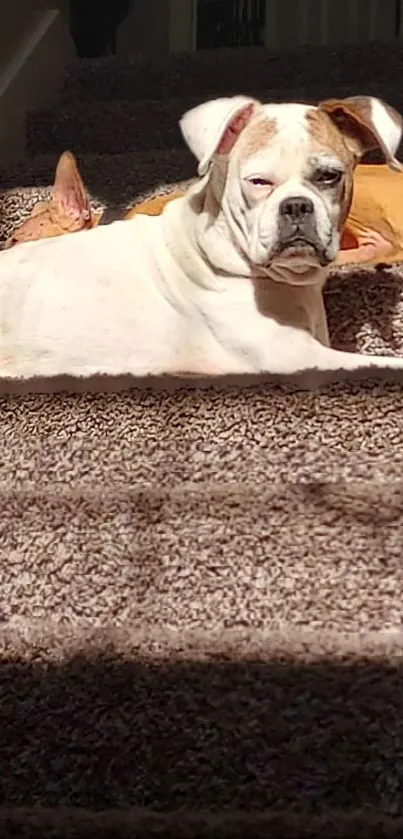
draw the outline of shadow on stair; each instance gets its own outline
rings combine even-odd
[[[199,661],[187,661],[186,643],[180,648],[179,661],[159,660],[158,642],[147,649],[147,642],[136,640],[116,644],[112,635],[102,654],[81,654],[62,664],[23,663],[24,648],[4,659],[0,677],[2,747],[0,753],[2,800],[9,807],[59,807],[62,822],[64,808],[82,807],[94,811],[128,808],[148,808],[152,811],[222,811],[228,816],[235,810],[245,811],[251,821],[259,812],[283,810],[296,820],[319,814],[328,836],[338,835],[338,817],[332,825],[334,811],[354,814],[364,823],[377,810],[391,817],[400,808],[403,752],[402,709],[402,673],[392,653],[388,664],[367,660],[324,661],[292,662],[286,648],[281,653],[266,646],[248,655],[245,642],[238,663],[213,649],[199,649]],[[13,835],[11,822],[1,824],[3,839]],[[57,644],[48,655],[55,660],[64,656]],[[31,655],[41,657],[45,651],[33,648]],[[271,837],[283,835],[272,826]],[[230,835],[239,835],[233,823]]]

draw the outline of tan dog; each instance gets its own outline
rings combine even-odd
[[[37,203],[29,218],[19,226],[5,244],[4,249],[25,242],[54,237],[95,227],[102,222],[103,211],[92,207],[86,188],[80,175],[74,155],[67,150],[61,156],[58,162],[50,201],[42,201]],[[138,214],[159,215],[167,202],[183,195],[182,191],[176,191],[171,195],[167,195],[140,202],[132,207],[122,214],[122,218],[129,219]]]
[[[343,234],[342,247],[346,249],[340,252],[337,261],[340,265],[355,262],[371,263],[382,262],[389,264],[403,261],[403,173],[391,169],[386,165],[361,165],[356,168],[352,203]]]
[[[345,372],[362,368],[403,370],[403,358],[344,352],[330,348],[322,292],[330,264],[335,260],[350,205],[355,164],[369,149],[380,148],[390,166],[399,167],[394,155],[402,136],[402,120],[392,108],[371,96],[321,102],[317,107],[294,103],[265,105],[246,96],[216,99],[189,111],[181,121],[182,134],[197,159],[199,179],[183,197],[169,203],[160,216],[137,215],[132,219],[81,231],[74,235],[27,243],[0,253],[0,376],[22,378],[64,375],[86,377],[98,374],[146,376],[164,374],[221,375],[247,373],[291,374],[309,370]]]
[[[380,261],[391,263],[403,261],[403,204],[401,198],[403,191],[403,174],[385,165],[373,165],[359,164],[354,171],[353,199],[345,225],[336,261],[338,265],[361,262],[375,264]],[[67,151],[62,154],[57,165],[51,200],[38,203],[29,218],[15,230],[6,243],[5,249],[27,241],[43,239],[94,227],[102,221],[103,212],[92,207],[73,154]],[[121,215],[123,219],[131,219],[135,214],[159,215],[167,203],[185,195],[183,190],[173,189],[172,193],[156,196],[134,205]]]

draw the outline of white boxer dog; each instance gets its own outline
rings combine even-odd
[[[350,205],[354,166],[367,150],[378,147],[392,167],[400,166],[394,156],[402,134],[402,119],[390,106],[370,96],[325,101],[316,106],[297,104],[263,104],[245,95],[212,100],[187,112],[181,120],[182,134],[198,161],[199,180],[184,197],[167,204],[161,217],[139,216],[68,236],[28,243],[0,254],[0,378],[15,379],[54,376],[88,377],[98,374],[144,376],[164,374],[212,376],[265,373],[283,376],[309,370],[350,371],[362,368],[403,369],[403,357],[371,356],[330,349],[322,293],[329,265],[338,253],[340,233]]]

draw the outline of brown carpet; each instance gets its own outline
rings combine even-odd
[[[401,558],[403,523],[403,404],[401,383],[369,380],[302,390],[294,384],[256,383],[192,387],[166,381],[114,393],[111,381],[100,391],[1,395],[0,640],[0,834],[5,839],[131,839],[332,838],[339,837],[401,837],[403,829],[403,575]],[[78,157],[91,194],[104,203],[125,203],[137,195],[192,175],[193,163],[181,148],[114,153],[113,133],[121,108],[120,97],[143,99],[143,115],[154,83],[156,97],[179,96],[176,79],[187,65],[184,96],[211,86],[215,60],[230,64],[234,88],[238,84],[235,53],[200,59],[204,76],[190,57],[171,58],[169,71],[108,61],[80,63],[69,70],[63,99],[73,111],[103,98],[109,154],[101,155],[93,134],[95,155]],[[330,280],[326,299],[333,345],[368,351],[403,353],[403,268],[340,271]],[[50,184],[60,146],[42,147],[50,115],[32,115],[44,155],[0,171],[3,188]],[[370,79],[377,48],[328,56],[327,77],[338,68],[337,83],[348,84],[359,59],[361,79]],[[270,63],[272,87],[277,60],[252,53],[240,56],[238,73],[258,88]],[[317,56],[308,52],[293,59],[305,87],[318,82]],[[384,90],[400,88],[401,52],[385,62]],[[3,231],[21,200],[3,200]]]

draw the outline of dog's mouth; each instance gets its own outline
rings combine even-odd
[[[326,248],[317,240],[303,236],[298,235],[288,239],[278,242],[277,246],[271,256],[271,261],[283,258],[290,261],[299,260],[317,263],[323,266],[329,264],[331,260],[327,253]]]
[[[295,255],[309,253],[318,253],[319,251],[318,243],[305,237],[300,236],[296,236],[285,241],[280,242],[278,246],[278,253],[286,253],[290,255],[295,254]]]

